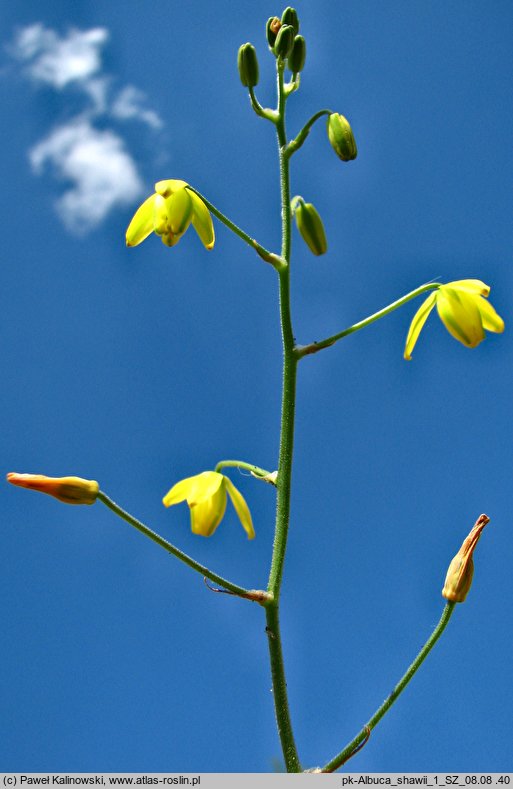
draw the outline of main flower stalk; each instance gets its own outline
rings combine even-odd
[[[295,412],[297,359],[294,353],[294,342],[290,306],[290,272],[291,226],[289,171],[289,160],[285,154],[286,148],[285,107],[286,99],[283,76],[283,64],[278,60],[277,64],[278,84],[278,118],[276,123],[279,153],[282,226],[282,240],[281,257],[287,264],[279,273],[280,318],[283,349],[283,380],[276,519],[274,544],[267,592],[272,596],[272,601],[266,607],[267,628],[276,718],[287,772],[301,772],[301,767],[293,734],[288,701],[279,623],[279,613],[280,595],[289,524]]]

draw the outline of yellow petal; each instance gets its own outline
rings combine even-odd
[[[209,210],[201,199],[192,190],[186,190],[191,197],[193,208],[192,223],[197,233],[207,250],[213,249],[215,241],[215,234],[212,219]]]
[[[153,223],[154,219],[154,204],[156,195],[154,194],[147,198],[144,202],[137,210],[128,227],[126,233],[126,242],[127,246],[132,247],[139,244],[153,231],[154,227]]]
[[[196,503],[190,503],[191,519],[191,528],[193,533],[208,537],[213,534],[221,521],[224,515],[226,507],[226,490],[223,483],[214,494]]]
[[[463,291],[457,291],[445,284],[439,290],[437,301],[437,308],[440,318],[451,335],[465,346],[471,348],[476,347],[485,337],[477,302],[478,297],[469,294]]]
[[[192,218],[193,210],[192,201],[189,192],[185,189],[179,189],[165,200],[171,230],[174,235],[183,235],[189,226]]]
[[[190,505],[201,502],[218,494],[219,489],[224,486],[225,477],[220,473],[212,471],[206,471],[194,477],[194,485],[187,497],[187,500]]]
[[[497,313],[491,304],[480,297],[477,302],[477,306],[481,316],[482,325],[485,330],[497,333],[502,333],[504,330],[504,321]]]
[[[252,539],[255,537],[255,533],[249,508],[244,498],[228,477],[225,477],[225,486],[241,523],[248,536],[248,539]]]
[[[166,495],[163,500],[164,505],[167,507],[186,500],[191,505],[202,501],[215,495],[223,484],[224,480],[224,476],[216,472],[208,471],[187,478],[175,484]]]
[[[455,290],[459,290],[476,295],[488,296],[491,288],[483,282],[477,279],[467,279],[465,280],[454,281],[449,283],[443,287],[449,287]]]
[[[406,341],[404,353],[404,358],[407,360],[411,360],[411,355],[420,333],[426,321],[428,316],[433,308],[437,297],[437,293],[433,291],[422,304],[416,313],[410,325]]]
[[[168,215],[166,201],[160,194],[155,194],[153,203],[153,228],[155,233],[160,236],[167,231],[168,223]]]
[[[168,507],[188,499],[189,493],[195,489],[196,480],[197,476],[193,476],[180,481],[172,487],[163,499],[164,506]]]
[[[187,184],[185,181],[173,179],[169,179],[165,180],[161,180],[155,184],[155,192],[163,196],[164,197],[168,197],[175,192],[187,186]]]
[[[187,206],[181,206],[180,194],[186,194],[184,189],[182,189],[165,199],[161,194],[155,194],[154,207],[154,232],[161,237],[161,240],[166,246],[171,247],[177,244],[186,230],[190,221],[190,214],[187,222],[187,217],[181,209]],[[178,197],[178,204],[174,199]],[[190,206],[190,212],[192,212],[192,207]],[[190,199],[186,196],[186,200]]]

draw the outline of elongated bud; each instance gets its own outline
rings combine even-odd
[[[299,21],[297,11],[291,7],[287,7],[284,11],[281,18],[281,25],[289,25],[294,28],[294,32],[297,36],[299,29]]]
[[[327,250],[327,242],[323,224],[320,216],[314,206],[310,203],[305,203],[302,198],[294,198],[291,204],[292,210],[294,211],[296,222],[299,232],[313,254],[317,256],[324,254]]]
[[[337,113],[334,113],[329,116],[327,124],[328,135],[331,146],[339,158],[344,161],[349,161],[355,159],[357,155],[357,148],[351,127],[348,121],[344,116]]]
[[[292,73],[299,73],[303,69],[306,57],[306,42],[302,35],[296,35],[294,39],[292,50],[288,58],[288,67]]]
[[[254,87],[258,84],[259,78],[259,68],[257,56],[254,46],[250,43],[246,43],[239,48],[237,61],[239,74],[243,86],[248,87]]]
[[[454,602],[464,602],[470,589],[472,582],[474,569],[473,560],[473,553],[483,530],[489,521],[489,518],[484,514],[479,517],[471,531],[463,543],[459,551],[450,563],[442,592],[442,596],[449,601]]]
[[[286,59],[289,55],[293,46],[295,34],[294,28],[290,25],[286,25],[281,27],[278,33],[273,50],[276,56]]]
[[[48,494],[67,504],[93,504],[96,500],[99,490],[98,482],[77,477],[70,477],[54,478],[41,475],[11,473],[7,474],[7,481],[14,485]]]
[[[270,48],[273,49],[276,39],[278,33],[281,26],[281,20],[277,17],[272,17],[268,19],[266,26],[266,37]]]

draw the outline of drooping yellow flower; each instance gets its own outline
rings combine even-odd
[[[215,241],[215,235],[211,215],[204,202],[190,189],[185,181],[169,179],[157,182],[155,186],[155,192],[139,207],[131,221],[126,232],[126,243],[128,247],[136,246],[146,239],[153,231],[157,234],[165,245],[171,247],[177,244],[192,222],[192,224],[204,245],[208,249],[212,249]]]
[[[439,286],[437,290],[430,294],[420,307],[412,320],[407,336],[404,354],[405,359],[410,360],[413,349],[426,320],[436,303],[439,316],[446,328],[453,337],[467,347],[474,348],[485,338],[485,330],[497,333],[504,332],[504,322],[491,305],[486,299],[490,291],[490,287],[478,279],[466,279],[452,282]]]
[[[224,516],[228,493],[241,523],[249,539],[253,539],[255,534],[250,512],[246,502],[242,495],[235,487],[229,478],[222,474],[212,471],[206,471],[192,477],[187,478],[174,485],[163,499],[164,506],[168,507],[186,500],[191,512],[191,526],[193,533],[207,537],[213,534]]]
[[[99,490],[98,482],[77,477],[70,477],[54,478],[41,475],[12,473],[7,473],[7,481],[14,485],[48,494],[65,503],[72,504],[93,504],[96,500]]]

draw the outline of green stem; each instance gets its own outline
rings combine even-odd
[[[390,694],[354,739],[322,769],[322,772],[334,772],[348,760],[358,747],[368,736],[370,731],[376,726],[405,688],[421,665],[444,631],[450,619],[456,603],[448,602],[445,607],[439,622],[432,634],[406,672]]]
[[[280,631],[279,620],[279,601],[273,601],[266,606],[266,631],[268,638],[274,702],[276,715],[277,725],[287,772],[292,773],[297,773],[302,771],[294,738],[289,709]]]
[[[205,567],[177,548],[141,522],[124,510],[112,500],[103,492],[99,491],[97,498],[117,515],[161,547],[176,557],[203,576],[218,584],[235,595],[254,599],[254,594],[255,590],[249,590],[239,586],[229,581]]]
[[[331,115],[332,111],[324,108],[312,116],[299,133],[296,138],[290,141],[286,147],[285,156],[289,158],[303,145],[312,127],[316,121],[325,115]]]
[[[233,222],[214,206],[207,198],[194,188],[188,185],[188,189],[194,192],[204,203],[212,214],[213,214],[227,227],[252,248],[265,261],[271,264],[276,270],[280,271],[286,265],[285,261],[276,254],[272,253],[261,245]]]
[[[250,471],[254,476],[263,478],[271,476],[271,472],[249,463],[237,460],[222,460],[217,463],[214,470],[219,473],[222,468],[230,467],[234,467]]]
[[[299,89],[300,83],[300,73],[296,72],[292,74],[291,80],[286,84],[284,86],[284,91],[287,98],[291,93],[292,93]]]
[[[280,314],[283,351],[283,380],[277,499],[275,534],[268,587],[272,600],[266,608],[268,640],[276,717],[287,772],[301,772],[301,767],[293,733],[288,702],[279,620],[279,603],[289,524],[295,405],[297,361],[294,354],[294,340],[290,309],[290,268],[291,232],[289,165],[285,153],[286,140],[285,117],[286,96],[284,91],[283,76],[284,65],[277,62],[278,82],[278,114],[277,131],[279,152],[282,226],[282,243],[281,256],[288,263],[279,273]]]
[[[279,483],[278,488],[275,535],[268,586],[268,590],[274,595],[275,599],[279,597],[281,588],[289,525],[295,412],[297,361],[294,355],[294,342],[290,320],[290,294],[288,270],[280,273],[280,305],[282,324],[283,354],[283,376],[280,447],[279,452],[278,477]]]
[[[369,325],[400,307],[416,297],[430,290],[436,289],[440,287],[440,283],[428,283],[407,294],[386,307],[363,320],[336,334],[321,341],[302,346],[296,346],[295,351],[295,355],[298,360],[304,357],[315,353],[334,344],[342,338],[359,330]]]
[[[278,118],[277,113],[273,110],[263,108],[258,101],[255,95],[253,87],[248,88],[251,104],[253,109],[257,115],[271,121],[276,124]]]

